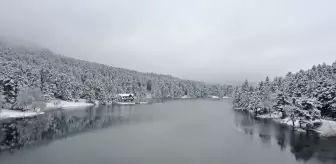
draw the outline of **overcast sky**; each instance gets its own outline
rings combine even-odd
[[[165,73],[184,78],[214,83],[231,83],[237,81],[242,81],[246,78],[255,82],[268,76],[284,75],[289,71],[297,72],[301,68],[305,69],[309,68],[314,64],[325,62],[329,64],[336,60],[336,0],[189,0],[0,0],[0,35],[20,38],[40,45],[60,54],[81,59],[139,71]]]

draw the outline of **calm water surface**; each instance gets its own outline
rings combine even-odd
[[[11,120],[2,121],[0,135],[0,151],[0,164],[140,164],[224,164],[286,164],[307,163],[311,164],[328,163],[336,163],[336,140],[323,138],[310,134],[294,132],[287,128],[265,120],[255,120],[244,114],[233,111],[229,102],[223,101],[197,100],[189,100],[185,101],[170,101],[162,103],[133,106],[114,106],[65,111],[54,111],[35,118],[11,121]]]

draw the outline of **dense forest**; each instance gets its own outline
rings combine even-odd
[[[305,122],[314,127],[314,121],[322,117],[334,118],[336,115],[336,61],[332,65],[322,64],[315,66],[308,70],[301,70],[295,74],[290,72],[284,77],[275,77],[272,82],[268,77],[263,81],[262,81],[256,86],[250,85],[247,80],[242,85],[235,88],[234,90],[233,103],[235,108],[251,112],[256,115],[269,114],[273,114],[278,116],[283,119],[289,119],[293,121],[293,126],[295,121],[299,120],[300,124]]]
[[[139,97],[168,98],[178,98],[182,96],[187,95],[192,98],[197,98],[206,97],[211,95],[220,96],[230,96],[233,90],[232,86],[220,85],[213,85],[200,82],[180,79],[172,76],[152,73],[142,73],[126,69],[118,68],[97,63],[79,60],[55,54],[46,49],[36,48],[27,48],[20,46],[16,46],[0,41],[0,108],[7,108],[23,110],[28,102],[40,102],[44,100],[59,99],[69,101],[74,101],[78,99],[85,99],[91,102],[98,100],[103,104],[112,99],[116,94],[123,93],[134,93]]]

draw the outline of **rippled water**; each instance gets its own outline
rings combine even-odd
[[[134,163],[141,164],[164,164],[179,163],[184,164],[225,163],[236,164],[247,163],[251,164],[270,163],[274,164],[319,163],[336,163],[336,139],[321,138],[312,134],[294,132],[289,129],[266,120],[255,120],[245,114],[233,111],[229,102],[223,101],[197,100],[187,100],[185,101],[171,101],[153,104],[132,106],[113,106],[64,111],[53,111],[35,118],[16,120],[6,120],[1,122],[0,139],[0,163],[11,164],[60,164],[98,164],[103,163],[130,164]]]

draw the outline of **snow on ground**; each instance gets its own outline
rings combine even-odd
[[[188,99],[191,98],[187,95],[185,95],[180,98],[184,99]]]
[[[114,103],[112,101],[108,101],[107,103],[106,101],[106,105],[112,105]]]
[[[46,103],[46,108],[45,110],[61,108],[66,109],[70,108],[74,108],[85,107],[94,105],[95,104],[87,103],[86,104],[85,100],[81,100],[78,102],[70,102],[59,100],[54,100]],[[25,111],[25,112],[13,110],[5,109],[1,109],[0,112],[0,119],[11,118],[15,118],[32,117],[40,114],[44,114],[44,112],[29,111]]]
[[[257,116],[258,118],[271,119],[277,123],[285,125],[290,127],[294,127],[295,129],[299,130],[303,128],[305,128],[307,123],[306,122],[302,122],[300,127],[300,120],[298,119],[293,122],[291,118],[289,117],[287,117],[283,119],[281,119],[282,115],[280,112],[274,112],[270,114],[266,114]]]
[[[114,102],[115,104],[122,105],[135,105],[137,103],[133,102],[116,102],[118,101]]]
[[[94,104],[92,103],[88,103],[84,100],[80,100],[77,102],[71,102],[60,100],[53,100],[51,101],[46,103],[46,108],[48,109],[65,108],[75,108],[84,107],[93,106]]]
[[[288,117],[283,119],[278,118],[273,121],[280,123],[281,124],[282,124],[292,127],[293,127],[293,121]],[[300,125],[299,120],[294,120],[294,127],[296,128],[300,128]],[[303,123],[302,126],[304,126]]]
[[[336,135],[336,121],[322,119],[322,125],[315,130],[316,132],[320,133],[321,136],[329,137],[333,136],[334,138]]]
[[[314,122],[321,122],[321,126],[314,130],[322,136],[327,137],[336,137],[336,121],[321,119],[322,120],[317,120]],[[290,127],[293,127],[293,123],[291,119],[288,117],[284,119],[280,119],[281,117],[281,113],[279,113],[273,112],[275,113],[260,115],[256,117],[261,118],[272,119],[276,122],[280,124],[286,125]],[[306,127],[306,123],[302,123],[300,128],[300,122],[299,120],[295,120],[294,123],[294,128],[298,131],[304,131],[306,130],[301,129]]]
[[[215,99],[219,99],[219,97],[217,96],[210,96],[210,98]]]
[[[0,111],[0,119],[12,118],[16,118],[31,117],[41,114],[44,114],[44,112],[40,112],[30,111],[23,112],[14,110],[2,109]]]
[[[255,116],[258,118],[273,119],[277,119],[281,118],[281,113],[279,112],[272,112],[272,113]]]

